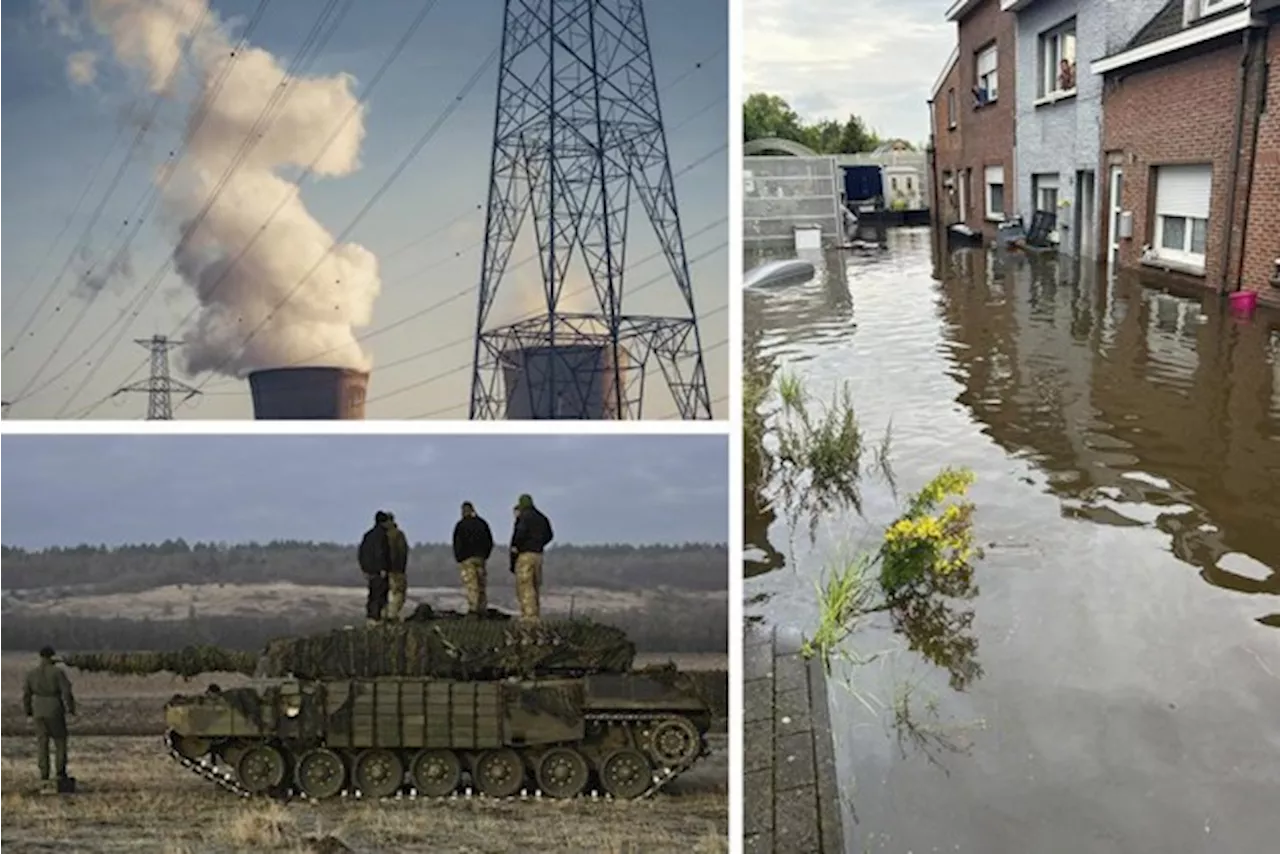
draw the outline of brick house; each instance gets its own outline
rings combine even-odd
[[[1056,216],[1056,228],[1052,235],[1062,252],[1081,258],[1099,258],[1101,212],[1097,178],[1102,107],[1103,77],[1090,71],[1089,61],[1117,53],[1166,4],[1166,0],[1127,0],[1121,4],[1104,0],[1000,0],[1001,11],[1015,15],[1017,92],[1016,103],[1017,172],[1007,188],[1015,208],[1028,226],[1035,212],[1045,211]]]
[[[997,226],[1014,208],[1005,183],[1014,175],[1015,97],[1015,40],[1012,16],[1001,13],[1000,0],[954,0],[946,17],[957,25],[958,43],[931,94],[931,196],[945,226],[960,223],[993,237]]]
[[[1280,304],[1280,286],[1270,286],[1280,252],[1280,73],[1267,73],[1280,56],[1280,0],[1169,0],[1121,50],[1091,63],[1094,74],[1104,75],[1102,162],[1108,176],[1103,188],[1107,257],[1112,266],[1161,269],[1220,291],[1256,289],[1264,300]]]

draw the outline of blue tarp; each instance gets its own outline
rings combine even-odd
[[[884,192],[881,169],[878,165],[843,166],[844,178],[845,201],[854,202],[864,201],[883,196]]]

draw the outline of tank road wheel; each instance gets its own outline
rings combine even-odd
[[[582,792],[588,782],[589,768],[585,760],[579,752],[571,748],[557,747],[545,752],[539,762],[537,769],[538,784],[544,793],[555,798],[573,798]]]
[[[459,759],[453,751],[442,749],[428,749],[419,751],[413,758],[410,768],[410,775],[418,792],[429,797],[443,797],[455,791],[460,784],[462,768]]]
[[[607,793],[619,799],[634,799],[643,794],[652,784],[652,768],[647,758],[639,751],[629,748],[624,748],[610,754],[602,763],[599,770],[600,783]]]
[[[212,747],[212,740],[195,736],[187,736],[174,733],[171,737],[171,744],[176,751],[185,758],[191,760],[198,760],[208,754]]]
[[[245,749],[237,761],[236,770],[240,783],[245,789],[254,794],[260,794],[278,786],[283,782],[286,771],[286,762],[280,750],[268,744],[256,744]]]
[[[515,751],[507,748],[483,752],[475,764],[473,776],[478,787],[483,793],[491,797],[500,798],[510,797],[520,791],[524,781],[524,767],[521,758]]]
[[[672,717],[657,722],[650,731],[648,742],[651,755],[663,767],[678,767],[691,762],[696,759],[701,751],[701,738],[696,728],[688,719],[681,717]]]
[[[403,763],[396,754],[388,750],[375,748],[362,752],[356,759],[352,774],[354,786],[365,796],[375,798],[387,797],[396,793],[403,785],[404,771]]]
[[[307,797],[317,800],[333,797],[342,791],[346,778],[346,768],[342,758],[334,751],[324,748],[317,748],[305,752],[298,760],[295,773],[298,786]]]

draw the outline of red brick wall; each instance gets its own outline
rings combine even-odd
[[[946,172],[956,173],[960,169],[962,149],[961,140],[962,126],[965,120],[963,93],[959,86],[959,64],[957,63],[948,73],[933,105],[932,120],[932,134],[936,167],[936,182],[932,195],[935,218],[944,224],[950,224],[958,219],[958,195],[949,194],[943,184]],[[955,115],[956,127],[951,129],[948,112],[949,92],[955,90],[956,106]]]
[[[1257,155],[1251,190],[1249,218],[1244,256],[1242,287],[1260,291],[1264,298],[1280,303],[1280,288],[1272,288],[1269,281],[1275,270],[1275,260],[1280,257],[1280,26],[1272,26],[1267,39],[1267,56],[1271,66],[1266,99],[1266,110],[1260,121]]]
[[[987,222],[985,216],[985,167],[1002,165],[1005,173],[1005,211],[1012,210],[1015,175],[1013,149],[1016,132],[1016,48],[1015,15],[1000,11],[1000,0],[983,0],[959,25],[959,53],[958,72],[962,121],[961,158],[963,166],[973,170],[968,225],[994,236],[995,224]],[[994,103],[975,110],[971,91],[976,84],[976,58],[979,51],[993,42],[997,41],[999,97]]]
[[[1232,287],[1243,231],[1239,226],[1249,199],[1248,171],[1252,126],[1250,109],[1261,75],[1261,62],[1251,64],[1235,210],[1227,212],[1232,158],[1233,133],[1239,96],[1239,72],[1242,55],[1241,38],[1229,38],[1202,51],[1187,51],[1163,63],[1150,65],[1130,73],[1119,73],[1108,80],[1103,97],[1103,154],[1118,153],[1123,156],[1124,180],[1123,209],[1134,213],[1133,239],[1120,243],[1120,266],[1139,266],[1142,247],[1155,241],[1152,211],[1154,204],[1153,167],[1182,163],[1212,163],[1213,175],[1204,285],[1218,289],[1226,276],[1228,289]],[[1260,221],[1257,228],[1250,222],[1251,257],[1262,251],[1268,240],[1275,242],[1275,190],[1266,191],[1265,172],[1269,158],[1260,158],[1260,169],[1254,180],[1254,214]],[[1270,140],[1264,127],[1258,148],[1275,147],[1276,119],[1272,114]],[[1233,260],[1225,271],[1222,266],[1224,242],[1230,240]],[[1272,205],[1266,214],[1258,199],[1269,195]],[[1268,220],[1274,230],[1262,234]]]

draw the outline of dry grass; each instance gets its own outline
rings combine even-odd
[[[75,850],[100,854],[138,850],[174,852],[271,851],[287,852],[404,851],[509,852],[549,848],[573,852],[728,851],[727,764],[722,739],[719,750],[664,793],[642,802],[469,801],[425,802],[407,801],[383,805],[346,801],[286,805],[237,799],[187,772],[168,759],[158,739],[90,737],[72,739],[71,772],[78,780],[79,793],[73,796],[36,795],[33,741],[8,737],[0,741],[2,798],[5,849],[17,851]]]

